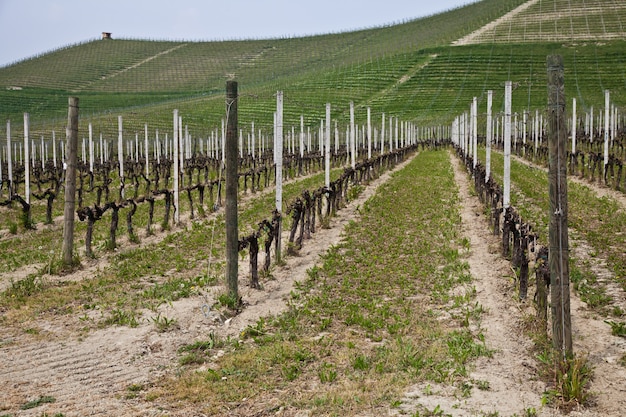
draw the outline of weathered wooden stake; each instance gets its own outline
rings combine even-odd
[[[564,357],[573,355],[572,342],[570,308],[568,227],[567,170],[567,134],[565,116],[564,74],[562,57],[558,55],[550,55],[547,60],[548,90],[549,144],[549,188],[550,210],[549,237],[549,254],[551,297],[552,335],[554,348],[560,351]]]
[[[30,127],[29,114],[24,112],[24,168],[25,190],[25,200],[27,204],[30,204],[30,173],[31,169],[30,164],[30,152],[29,146],[30,138],[29,140],[30,131],[29,133]],[[30,210],[28,214],[30,217]]]
[[[510,178],[511,156],[511,112],[512,90],[512,81],[506,81],[505,86],[505,99],[504,130],[504,134],[503,138],[504,144],[504,157],[503,202],[503,208],[506,209],[510,206]]]
[[[73,262],[73,248],[74,226],[75,201],[76,187],[77,152],[78,144],[78,133],[79,99],[76,97],[70,97],[68,101],[69,102],[68,115],[68,122],[66,130],[66,165],[67,163],[65,189],[63,245],[62,247],[63,257],[63,263],[70,266]]]
[[[226,233],[226,275],[229,295],[233,300],[238,300],[238,217],[237,211],[238,207],[237,197],[238,191],[238,139],[237,135],[238,127],[238,86],[236,81],[227,81],[226,86],[226,136],[224,153],[225,157],[225,176],[226,196],[225,211]]]
[[[275,208],[278,213],[282,215],[282,209],[283,165],[283,91],[277,91],[277,101],[275,137],[274,150],[276,169],[275,173],[276,177],[276,183]],[[279,219],[277,226],[276,237],[276,262],[280,263],[282,258],[281,251],[282,220]]]
[[[180,161],[179,156],[179,122],[178,109],[173,109],[173,136],[172,153],[173,163],[173,183],[174,213],[174,222],[177,226],[180,221],[179,202],[179,179],[180,169],[179,165]]]
[[[487,108],[487,114],[486,137],[486,173],[485,180],[487,183],[490,177],[491,163],[491,146],[493,134],[493,128],[492,113],[493,91],[488,89]]]
[[[327,188],[330,187],[330,146],[331,124],[331,104],[327,102],[326,107],[326,116],[324,142],[325,168],[325,185]]]
[[[15,189],[15,185],[13,183],[12,155],[11,150],[11,127],[10,120],[7,120],[7,165],[8,172],[9,188],[9,198],[11,198],[13,194],[13,190]]]

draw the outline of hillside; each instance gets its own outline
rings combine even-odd
[[[141,131],[145,123],[162,131],[170,129],[172,108],[179,108],[194,135],[204,135],[218,127],[224,112],[222,97],[226,79],[237,78],[241,95],[240,124],[247,127],[253,121],[260,127],[270,130],[276,89],[285,91],[285,119],[287,124],[299,124],[300,115],[304,115],[306,125],[317,127],[327,102],[332,103],[333,118],[345,121],[350,100],[360,108],[370,105],[376,118],[383,112],[423,124],[448,123],[452,117],[465,109],[473,96],[484,98],[488,89],[496,90],[495,107],[501,106],[501,91],[504,80],[511,79],[516,87],[513,107],[530,109],[545,106],[545,56],[559,52],[565,59],[567,97],[578,97],[583,110],[603,105],[603,89],[613,90],[612,99],[619,106],[626,100],[621,92],[625,85],[624,60],[626,6],[610,0],[486,0],[440,14],[395,25],[351,32],[299,38],[215,42],[177,42],[130,40],[96,40],[68,47],[0,69],[0,109],[2,118],[16,120],[14,131],[19,132],[23,112],[30,112],[34,133],[64,130],[67,96],[76,94],[81,100],[81,115],[106,135],[116,136],[118,113],[124,116],[126,131]],[[357,112],[357,120],[363,120],[363,112]]]

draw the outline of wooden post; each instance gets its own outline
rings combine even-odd
[[[372,135],[371,114],[371,108],[367,106],[367,130],[368,150],[368,160],[372,158]]]
[[[88,126],[89,142],[89,170],[92,174],[93,173],[94,161],[94,156],[93,135],[93,130],[92,125],[90,122]]]
[[[609,152],[609,145],[610,113],[610,92],[607,88],[605,91],[605,110],[604,114],[605,118],[604,131],[604,147],[603,151],[604,157],[603,172],[606,185],[607,177],[607,171],[609,159],[608,150]]]
[[[554,348],[560,351],[563,356],[569,356],[573,354],[572,343],[570,308],[568,233],[567,167],[567,134],[565,118],[565,107],[564,74],[562,57],[558,55],[550,55],[547,61],[548,84],[549,148],[549,188],[550,210],[549,237],[549,258],[551,290],[552,336]]]
[[[475,96],[473,99],[472,106],[471,111],[472,109],[472,118],[471,122],[472,128],[472,139],[473,161],[473,168],[476,169],[478,157],[477,159],[477,103],[477,99]]]
[[[173,141],[172,148],[173,152],[172,156],[173,160],[173,187],[174,209],[174,222],[177,226],[180,220],[179,201],[179,177],[180,169],[179,165],[180,161],[179,156],[179,122],[178,109],[173,109]]]
[[[9,191],[9,199],[12,197],[15,186],[13,183],[12,155],[11,144],[11,127],[10,120],[7,120],[7,128],[6,132],[7,136],[7,167],[8,171]]]
[[[145,144],[144,148],[145,154],[145,172],[146,178],[148,178],[150,173],[149,168],[149,149],[148,128],[148,124],[146,123],[144,127],[145,141],[144,139]]]
[[[326,113],[325,136],[324,146],[325,164],[325,187],[330,188],[330,146],[331,124],[331,104],[327,102],[326,107]]]
[[[119,167],[120,189],[120,198],[123,199],[124,197],[124,162],[123,139],[123,120],[121,114],[118,118],[118,157]]]
[[[352,169],[355,169],[356,165],[355,155],[356,151],[355,123],[354,108],[354,102],[350,102],[350,135],[349,139],[350,147],[350,157],[351,165]]]
[[[277,104],[276,115],[274,152],[276,168],[275,170],[276,180],[275,210],[282,215],[282,209],[283,163],[283,91],[277,91]],[[278,221],[276,236],[276,262],[280,263],[282,258],[281,251],[282,220]]]
[[[504,176],[503,180],[504,184],[503,189],[503,208],[506,209],[510,206],[510,183],[511,151],[511,112],[512,90],[512,81],[506,81],[505,86],[505,103],[504,126],[503,125],[504,135],[503,139],[504,143]]]
[[[486,137],[486,163],[485,167],[486,171],[485,182],[489,182],[488,181],[490,177],[491,163],[491,146],[493,133],[492,124],[492,111],[493,91],[488,89],[487,108],[487,114]]]
[[[238,300],[238,216],[237,212],[238,208],[237,196],[238,192],[238,139],[237,135],[238,127],[238,86],[236,81],[227,81],[226,86],[226,136],[224,153],[225,155],[225,190],[226,196],[225,211],[226,233],[226,274],[229,296],[234,300]]]
[[[79,100],[77,97],[70,97],[68,101],[69,102],[68,115],[68,122],[66,130],[66,165],[67,163],[65,189],[63,245],[62,247],[63,257],[63,263],[70,266],[73,262],[73,248],[74,226],[75,201],[76,187],[77,152],[78,144],[78,118],[79,110],[78,106]]]
[[[25,200],[27,204],[30,204],[30,170],[31,172],[30,163],[30,152],[29,146],[30,138],[29,140],[30,131],[29,133],[30,128],[29,113],[24,113],[24,168],[25,190]],[[30,210],[28,214],[30,217]]]

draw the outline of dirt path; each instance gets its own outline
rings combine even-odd
[[[481,357],[474,365],[474,370],[470,376],[475,382],[470,396],[463,398],[455,387],[429,384],[424,384],[414,387],[406,395],[403,409],[411,410],[417,403],[431,411],[439,407],[443,415],[460,416],[477,416],[495,412],[500,416],[525,415],[526,410],[540,408],[543,385],[538,381],[533,359],[529,353],[532,342],[522,334],[520,327],[523,310],[528,310],[529,306],[516,301],[510,264],[499,255],[499,240],[491,234],[487,221],[482,213],[482,207],[477,197],[470,195],[470,184],[463,166],[456,157],[451,157],[452,165],[460,196],[462,233],[470,241],[470,249],[465,255],[471,271],[476,292],[476,300],[484,309],[481,323],[487,347],[495,351],[491,358]],[[489,388],[480,390],[477,385]]]
[[[246,286],[248,273],[246,262],[242,262],[240,268],[240,288],[243,299],[248,305],[241,314],[227,321],[216,311],[203,311],[203,305],[212,306],[217,295],[225,290],[218,286],[204,295],[181,300],[161,307],[158,312],[144,311],[139,327],[109,327],[92,332],[82,338],[78,331],[82,320],[99,320],[98,311],[59,318],[53,321],[37,323],[40,334],[20,333],[11,339],[0,336],[0,363],[3,367],[0,373],[0,415],[29,416],[53,415],[60,412],[66,417],[87,415],[146,416],[172,415],[165,403],[140,401],[133,390],[145,388],[163,374],[176,372],[178,365],[177,348],[198,340],[206,340],[212,331],[221,338],[236,336],[249,325],[257,322],[260,317],[278,314],[286,309],[286,302],[295,282],[306,278],[306,271],[318,262],[320,254],[339,242],[345,225],[358,217],[358,209],[392,174],[386,173],[368,185],[362,194],[337,213],[328,229],[319,229],[310,240],[306,240],[299,256],[286,257],[284,266],[273,270],[273,279],[263,282],[263,291],[253,290]],[[178,326],[167,332],[158,332],[152,320],[158,313],[177,321]],[[25,404],[43,397],[53,397],[55,401],[28,410],[19,409]],[[176,412],[176,415],[196,415],[191,412]],[[286,243],[289,231],[284,231],[283,238]]]
[[[530,301],[520,303],[514,299],[516,291],[510,278],[511,274],[509,263],[503,260],[499,254],[499,240],[492,235],[477,197],[469,195],[469,182],[463,166],[454,157],[455,178],[459,186],[462,205],[462,225],[471,245],[468,261],[477,291],[477,300],[487,311],[482,320],[487,346],[497,350],[492,358],[482,359],[477,363],[472,378],[489,381],[490,391],[473,391],[472,398],[464,400],[466,412],[479,409],[488,412],[490,404],[500,415],[526,415],[523,411],[533,408],[542,416],[561,415],[558,411],[541,406],[541,395],[545,387],[536,380],[535,361],[529,353],[530,341],[521,335],[520,322],[523,313],[533,314]],[[626,369],[618,363],[626,348],[626,340],[610,335],[610,329],[601,318],[589,310],[576,294],[571,294],[571,310],[575,353],[587,355],[596,375],[590,388],[595,397],[594,406],[586,410],[573,411],[570,415],[579,417],[602,416],[622,416],[626,407]],[[434,402],[430,400],[430,405],[443,404],[447,396],[443,395]],[[447,397],[450,405],[458,404],[458,400]]]

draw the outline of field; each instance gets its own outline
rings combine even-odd
[[[299,38],[213,42],[177,42],[122,39],[82,42],[0,69],[0,114],[11,121],[15,183],[9,189],[6,142],[0,140],[1,183],[0,204],[0,416],[164,415],[295,416],[621,416],[626,405],[623,393],[626,376],[626,185],[623,120],[626,8],[614,1],[487,0],[416,21],[346,33]],[[559,54],[564,57],[567,110],[577,98],[578,153],[568,156],[571,311],[575,356],[564,359],[551,347],[551,322],[542,320],[536,294],[541,266],[539,248],[548,246],[547,130],[533,131],[547,116],[546,55]],[[239,162],[239,298],[230,296],[225,282],[226,240],[220,153],[226,79],[239,81],[238,113],[242,152]],[[513,81],[514,139],[510,199],[522,225],[531,225],[536,241],[515,229],[503,251],[505,223],[501,203],[486,202],[479,174],[486,161],[486,91],[494,90],[493,111],[498,132],[491,155],[492,187],[502,187],[504,159],[502,153],[504,81]],[[77,222],[74,264],[61,263],[64,176],[60,164],[69,95],[80,97],[78,205],[96,218]],[[276,173],[271,146],[277,90],[284,91],[284,151],[281,256],[278,260],[273,233]],[[478,170],[449,140],[453,119],[469,112],[473,96],[478,101]],[[18,198],[25,197],[24,165],[21,159],[24,111],[31,115],[30,135],[36,148],[30,183],[34,197],[27,216]],[[172,109],[179,109],[183,123],[180,201],[174,222],[172,150]],[[324,131],[326,103],[331,103],[331,187],[324,188],[324,156],[317,145]],[[615,129],[611,128],[610,163],[602,166],[605,90],[609,90]],[[123,118],[124,171],[118,170],[118,115]],[[94,171],[89,168],[88,124],[93,125]],[[350,163],[350,131],[355,128],[355,165]],[[59,167],[52,166],[51,151],[54,130]],[[367,138],[367,109],[371,109],[372,137]],[[355,125],[350,125],[350,102],[355,108]],[[258,284],[249,269],[258,262]],[[250,146],[253,133],[257,140],[254,158]],[[528,293],[522,290],[528,272]]]

